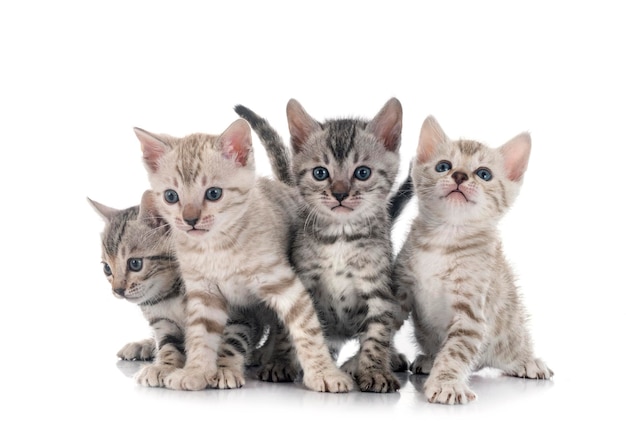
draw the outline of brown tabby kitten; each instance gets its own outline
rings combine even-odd
[[[356,355],[343,364],[342,369],[353,375],[362,391],[391,392],[399,389],[399,383],[391,370],[405,371],[408,367],[407,359],[397,352],[393,344],[393,336],[406,319],[392,293],[390,280],[392,263],[391,220],[388,212],[389,196],[397,173],[402,123],[402,109],[399,101],[392,97],[371,120],[352,118],[329,119],[321,123],[310,116],[296,100],[290,100],[287,106],[287,116],[291,135],[292,157],[277,133],[266,121],[244,106],[236,106],[235,111],[250,122],[266,149],[276,176],[296,189],[300,199],[300,222],[296,232],[291,255],[292,262],[312,297],[330,347],[336,355],[348,340],[358,338],[360,346]]]
[[[352,380],[335,366],[324,340],[321,328],[312,303],[304,287],[289,263],[287,253],[291,240],[291,227],[296,215],[293,196],[290,189],[282,183],[256,177],[249,124],[242,120],[236,120],[220,135],[194,134],[181,138],[152,134],[140,129],[134,130],[140,141],[150,182],[159,203],[159,210],[172,228],[172,237],[186,289],[187,313],[185,346],[188,357],[185,366],[165,378],[163,384],[172,389],[196,390],[208,387],[233,388],[244,384],[243,366],[234,364],[220,367],[217,363],[217,352],[228,317],[229,306],[243,306],[253,309],[265,306],[276,312],[290,334],[303,370],[303,383],[312,390],[332,392],[346,392],[352,388]]]
[[[169,235],[169,227],[157,213],[150,191],[145,191],[140,205],[121,210],[114,209],[89,199],[92,206],[105,222],[105,228],[102,234],[102,255],[103,269],[116,297],[138,305],[153,331],[154,338],[126,344],[118,353],[118,357],[127,360],[155,360],[152,364],[145,366],[136,376],[137,382],[147,386],[162,386],[161,380],[176,368],[183,367],[185,362],[184,333],[186,315],[185,308],[184,287]],[[230,317],[219,352],[220,361],[245,359],[247,365],[265,364],[265,353],[272,353],[271,341],[262,346],[266,323],[274,325],[269,311],[234,309],[229,313]]]
[[[421,352],[411,366],[413,373],[430,373],[424,385],[424,393],[429,401],[447,404],[466,403],[477,398],[467,384],[472,371],[488,366],[503,370],[507,375],[547,380],[554,374],[542,361],[534,357],[530,334],[526,325],[527,316],[514,282],[514,276],[504,256],[497,229],[498,222],[513,203],[520,189],[531,151],[531,140],[528,133],[522,133],[499,148],[493,149],[474,141],[450,141],[433,117],[428,117],[423,124],[411,174],[419,205],[419,214],[413,223],[409,235],[396,260],[394,272],[397,293],[410,307],[415,335]]]

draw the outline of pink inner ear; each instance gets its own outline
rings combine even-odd
[[[152,172],[156,172],[158,169],[158,165],[160,158],[166,153],[166,147],[164,143],[146,131],[135,127],[134,131],[141,144],[141,147],[144,161],[147,166]]]
[[[224,157],[234,161],[237,166],[246,166],[248,162],[250,152],[252,145],[250,128],[247,122],[243,119],[239,119],[230,125],[221,136],[219,141]]]
[[[438,145],[447,141],[448,139],[443,130],[437,121],[433,116],[428,116],[423,122],[419,138],[417,153],[417,161],[420,163],[425,163],[432,157]]]
[[[373,119],[369,124],[368,128],[378,139],[382,140],[386,150],[395,151],[399,149],[402,129],[402,108],[400,103],[396,98],[391,98]]]
[[[531,149],[531,139],[529,133],[522,133],[509,141],[500,148],[504,158],[505,167],[508,178],[512,181],[519,181],[523,176],[527,168]]]

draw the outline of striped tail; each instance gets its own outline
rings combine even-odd
[[[408,176],[405,180],[395,193],[390,200],[388,207],[388,212],[392,223],[395,222],[402,212],[408,202],[414,195],[414,190],[410,172]]]
[[[273,172],[279,180],[290,186],[295,186],[295,181],[291,169],[291,160],[289,150],[276,130],[264,119],[243,105],[237,105],[233,108],[237,114],[248,122],[260,139],[267,152]]]

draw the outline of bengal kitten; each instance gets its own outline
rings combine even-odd
[[[392,371],[405,371],[408,367],[407,359],[394,348],[393,337],[406,319],[391,289],[392,248],[389,198],[398,170],[403,108],[397,99],[391,98],[373,119],[345,118],[329,119],[322,123],[312,118],[295,99],[287,103],[287,116],[291,138],[291,155],[278,134],[267,121],[242,105],[235,106],[235,111],[250,123],[266,149],[276,178],[296,188],[300,199],[299,215],[300,223],[294,239],[291,260],[310,293],[323,325],[325,336],[336,357],[347,340],[359,339],[358,353],[341,367],[354,377],[362,391],[391,392],[399,389],[399,383]]]
[[[452,141],[447,137],[432,115],[423,122],[411,176],[420,209],[395,263],[394,274],[398,296],[410,306],[415,336],[421,352],[411,365],[412,372],[430,374],[424,384],[424,393],[429,401],[447,404],[464,404],[477,398],[468,385],[470,373],[486,366],[502,369],[507,375],[548,380],[554,373],[539,359],[535,358],[529,332],[526,324],[527,316],[515,283],[513,273],[504,256],[497,226],[518,195],[527,166],[531,149],[531,139],[529,133],[522,133],[495,150],[475,141],[465,140]]]
[[[244,306],[250,309],[268,307],[276,313],[288,331],[303,370],[303,382],[309,389],[328,392],[346,392],[352,388],[352,380],[335,366],[324,340],[321,328],[312,303],[304,287],[289,263],[287,252],[292,240],[292,227],[296,217],[295,203],[289,188],[282,183],[256,177],[250,126],[242,119],[233,122],[221,135],[194,134],[180,138],[152,134],[140,129],[134,130],[141,143],[144,161],[159,210],[172,228],[171,235],[186,288],[187,315],[185,344],[187,359],[184,368],[175,371],[164,379],[164,384],[171,389],[197,390],[208,387],[233,388],[244,385],[243,367],[234,365],[218,366],[217,352],[228,317],[229,306]]]

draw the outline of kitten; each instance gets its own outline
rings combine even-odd
[[[291,136],[292,158],[280,137],[267,121],[242,105],[235,106],[235,111],[249,122],[267,150],[274,174],[282,181],[297,188],[300,202],[299,226],[293,243],[292,262],[312,297],[327,339],[335,357],[347,341],[356,338],[360,341],[359,352],[341,367],[354,377],[362,391],[389,392],[399,389],[399,383],[391,370],[402,371],[408,369],[408,361],[393,347],[393,337],[406,318],[393,295],[390,278],[392,262],[391,220],[388,214],[388,199],[398,171],[402,118],[402,109],[399,101],[392,97],[371,121],[353,118],[331,119],[321,123],[312,118],[296,100],[290,100],[287,106],[287,117]]]
[[[319,322],[305,288],[289,264],[287,252],[291,239],[290,225],[295,222],[295,206],[289,188],[282,183],[256,177],[250,127],[244,120],[236,120],[220,135],[194,134],[181,138],[151,134],[138,128],[135,132],[141,143],[144,163],[161,212],[172,229],[171,235],[186,288],[187,314],[185,346],[188,358],[184,367],[163,379],[166,386],[173,389],[196,390],[208,387],[233,388],[244,384],[243,367],[235,364],[221,366],[217,365],[217,349],[228,318],[228,306],[243,306],[253,310],[269,306],[285,325],[296,349],[296,353],[303,370],[303,384],[314,391],[345,392],[352,388],[352,380],[335,366],[325,343]]]
[[[88,199],[92,206],[105,222],[105,228],[102,234],[102,259],[104,273],[111,285],[114,295],[139,306],[154,334],[153,338],[126,344],[116,355],[125,360],[155,360],[152,364],[143,367],[136,376],[138,383],[148,386],[162,386],[162,379],[176,368],[183,367],[185,361],[184,338],[185,317],[184,287],[169,236],[169,227],[158,214],[150,192],[146,191],[142,198],[141,205],[119,210]],[[220,359],[248,357],[248,365],[253,365],[263,357],[263,346],[259,350],[254,359],[251,352],[247,354],[244,349],[251,345],[259,346],[262,342],[264,331],[260,316],[239,310],[231,313],[234,319],[229,322],[220,351]]]
[[[526,325],[527,316],[514,281],[514,275],[504,256],[497,228],[498,222],[512,205],[520,189],[531,151],[531,140],[528,133],[522,133],[495,150],[475,141],[450,140],[433,117],[428,117],[422,125],[416,156],[412,165],[412,180],[420,209],[394,265],[394,278],[399,299],[410,308],[415,336],[421,352],[411,365],[412,372],[429,374],[423,388],[428,401],[449,404],[466,403],[477,398],[467,384],[471,372],[487,366],[503,370],[507,375],[548,380],[554,374],[541,360],[534,357],[530,334]]]

